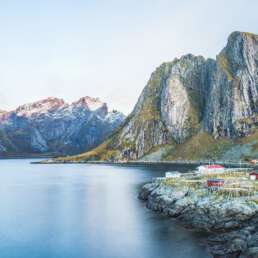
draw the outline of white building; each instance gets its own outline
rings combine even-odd
[[[166,172],[165,177],[168,178],[177,178],[181,177],[181,173],[176,171],[174,172]]]
[[[215,165],[202,165],[197,168],[197,171],[202,174],[209,173],[221,173],[225,172],[225,167],[222,167],[224,166],[213,164]]]

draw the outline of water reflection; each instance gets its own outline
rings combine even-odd
[[[208,257],[199,236],[182,228],[173,220],[147,210],[142,202],[137,199],[137,193],[140,185],[154,176],[161,176],[169,168],[162,166],[153,166],[149,167],[139,166],[128,167],[124,166],[84,165],[30,165],[28,160],[0,160],[0,257],[8,258],[12,257],[59,258],[135,258]],[[190,167],[176,167],[176,169],[186,171]]]

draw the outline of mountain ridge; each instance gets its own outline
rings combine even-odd
[[[101,101],[97,98],[93,98],[86,96],[70,104],[66,103],[63,99],[52,97],[22,105],[11,111],[5,111],[0,113],[0,156],[8,156],[39,154],[60,155],[75,154],[85,150],[88,150],[102,142],[108,136],[122,123],[125,118],[123,114],[117,111],[113,111],[109,112],[107,104]]]
[[[77,156],[60,159],[60,161],[87,161],[91,160],[122,161],[137,160],[148,157],[150,153],[159,153],[157,160],[220,158],[239,159],[245,159],[258,156],[257,128],[258,124],[258,36],[251,33],[237,31],[230,34],[226,45],[214,59],[188,54],[161,65],[152,73],[150,78],[143,90],[132,112],[117,132],[101,145],[95,149]]]

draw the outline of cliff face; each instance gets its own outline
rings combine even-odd
[[[209,65],[206,66],[206,60],[202,57],[196,57],[192,55],[188,55],[169,63],[165,63],[158,68],[152,75],[147,85],[143,91],[132,113],[118,136],[118,145],[122,153],[121,157],[125,156],[131,159],[137,159],[150,151],[154,146],[168,144],[173,142],[180,143],[184,142],[190,136],[200,129],[200,125],[203,115],[203,108],[205,104],[205,100],[206,90],[205,85],[209,76],[209,67],[213,64],[208,61]]]
[[[210,148],[207,152],[211,150],[222,156],[219,143],[223,143],[223,148],[241,144],[238,140],[255,133],[258,123],[258,36],[250,33],[234,32],[229,36],[227,45],[219,54],[216,59],[205,59],[200,56],[187,55],[168,63],[164,63],[153,72],[138,101],[133,111],[120,130],[107,141],[93,152],[83,154],[70,160],[81,160],[95,159],[124,160],[138,159],[164,146],[170,146],[170,151],[162,158],[181,158],[190,159],[188,146],[192,146],[194,152],[201,153],[200,158],[206,155],[206,148]],[[258,147],[255,136],[250,144]],[[179,157],[176,153],[181,153]],[[234,156],[239,158],[239,154]]]
[[[169,131],[170,134],[177,143],[182,143],[193,134],[200,129],[203,116],[203,112],[206,102],[207,90],[206,86],[209,86],[210,68],[213,64],[212,60],[208,61],[201,57],[197,57],[190,55],[181,57],[183,58],[174,62],[171,68],[169,76],[162,88],[162,91],[160,107],[161,117]]]
[[[204,124],[205,129],[216,137],[221,136],[232,137],[245,136],[250,134],[252,128],[258,121],[258,43],[258,36],[254,34],[234,32],[229,37],[227,45],[216,58],[216,66],[212,74],[210,85],[210,92],[208,96],[207,106],[205,111]]]
[[[54,98],[49,98],[29,104],[22,105],[15,110],[10,112],[0,112],[0,155],[23,155],[37,153],[72,154],[78,153],[94,147],[99,144],[115,130],[124,120],[124,116],[120,113],[115,111],[109,112],[106,104],[95,98],[85,97],[71,104],[65,103],[62,99]]]

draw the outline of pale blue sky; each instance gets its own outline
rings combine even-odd
[[[50,96],[60,97],[70,102],[86,95],[100,98],[108,103],[110,107],[118,109],[126,113],[130,112],[152,71],[164,61],[168,61],[187,53],[191,53],[208,57],[214,57],[222,49],[230,32],[236,30],[253,32],[258,34],[258,0],[176,0],[141,0],[116,1],[58,0],[0,0],[0,109],[12,109],[18,105]]]

